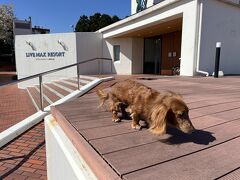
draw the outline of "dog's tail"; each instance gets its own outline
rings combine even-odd
[[[95,93],[99,96],[100,99],[100,103],[99,107],[103,106],[105,102],[109,97],[109,93],[106,93],[101,90],[99,90]]]

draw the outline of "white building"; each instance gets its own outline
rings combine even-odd
[[[115,69],[118,74],[150,73],[171,74],[172,67],[180,63],[180,74],[187,76],[194,76],[200,71],[204,71],[210,73],[214,72],[215,50],[215,46],[218,41],[222,42],[220,69],[226,74],[240,74],[240,60],[239,56],[240,40],[240,8],[239,1],[229,0],[166,0],[154,5],[148,4],[150,7],[142,11],[114,24],[98,31],[103,34],[104,44],[103,50],[104,56],[108,56],[108,52],[113,59],[113,49],[114,45],[120,45],[120,62],[114,62]],[[136,5],[136,0],[132,0],[132,13],[135,13]],[[181,56],[181,61],[178,60]]]
[[[239,56],[240,42],[240,7],[239,0],[149,0],[146,4],[146,9],[140,12],[136,13],[136,0],[132,0],[132,15],[120,21],[101,29],[97,32],[93,33],[71,33],[40,35],[17,36],[16,41],[16,59],[19,78],[24,77],[51,69],[96,57],[101,57],[112,58],[113,67],[114,73],[121,74],[131,74],[144,73],[151,74],[172,75],[172,68],[175,66],[180,66],[180,75],[189,76],[193,76],[199,73],[204,74],[211,74],[214,70],[215,56],[215,48],[216,42],[222,42],[220,69],[226,74],[240,74],[240,60]],[[57,52],[62,51],[60,43],[61,40],[68,48],[64,57],[59,57],[51,60],[47,59],[40,61],[35,57],[26,57],[26,53],[35,52]],[[80,73],[91,73],[96,74],[98,69],[86,64]],[[30,46],[27,42],[31,42],[36,47],[35,51]]]
[[[32,27],[32,21],[30,16],[28,19],[29,20],[23,20],[15,19],[13,22],[13,32],[14,36],[16,35],[20,35],[37,34],[46,34],[50,33],[50,29],[43,28],[39,26],[36,26]]]

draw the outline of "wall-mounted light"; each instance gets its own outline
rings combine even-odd
[[[58,43],[62,46],[65,51],[68,51],[68,47],[67,46],[62,40],[58,40]]]
[[[26,41],[26,44],[30,46],[34,52],[35,50],[36,52],[36,47],[34,46],[32,42],[28,41]]]

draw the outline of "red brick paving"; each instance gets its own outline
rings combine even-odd
[[[44,134],[44,130],[43,121],[41,123],[35,126],[0,149],[0,179],[12,180],[14,179],[19,180],[24,179],[47,179],[46,166],[46,162]],[[0,89],[0,133],[13,125],[14,125],[29,116],[35,113],[36,111],[28,95],[26,90],[18,89],[16,85],[12,85]],[[12,81],[11,75],[4,75],[0,72],[0,85]]]
[[[2,88],[0,88],[0,133],[13,125],[14,125],[29,116],[35,113],[36,111],[28,95],[26,90],[20,89],[17,88],[17,85],[12,85]]]
[[[44,128],[44,124],[45,123],[41,122],[29,130],[0,149],[0,179],[12,180],[15,179],[19,180],[22,179],[26,180],[35,179],[47,179],[46,162]]]

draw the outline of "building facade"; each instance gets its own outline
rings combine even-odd
[[[225,74],[240,74],[240,60],[239,56],[240,42],[240,6],[238,1],[234,0],[181,0],[147,1],[146,6],[142,10],[136,13],[137,0],[132,0],[132,15],[120,21],[101,29],[96,32],[82,33],[66,33],[42,35],[17,36],[16,41],[16,54],[17,70],[20,78],[62,66],[97,57],[103,57],[112,59],[113,72],[117,74],[145,74],[173,75],[175,66],[180,68],[180,75],[185,76],[194,76],[200,74],[205,75],[212,74],[214,70],[216,42],[222,42],[220,69]],[[61,50],[61,41],[69,47],[64,57],[41,61],[37,60],[36,57],[27,58],[26,53],[35,52],[57,52]],[[81,74],[97,74],[96,64],[86,64],[81,66]],[[37,47],[35,50],[26,42],[30,42]],[[109,65],[104,65],[105,70],[109,68]],[[67,57],[68,52],[72,52],[71,56]],[[26,66],[31,70],[26,73]],[[67,36],[71,36],[71,42]]]
[[[117,73],[122,74],[146,73],[168,75],[172,75],[172,68],[176,66],[180,66],[180,75],[193,76],[199,74],[211,74],[214,70],[215,48],[216,42],[222,42],[222,47],[220,69],[226,74],[240,74],[239,66],[240,62],[238,55],[238,50],[240,46],[240,9],[239,2],[235,0],[165,0],[154,5],[150,4],[148,8],[138,13],[134,13],[135,6],[132,11],[133,15],[119,22],[99,30],[103,34],[104,44],[104,49],[105,57],[109,51],[113,58],[113,47],[120,44],[121,54],[120,62],[114,62]],[[136,1],[132,0],[133,5]]]

